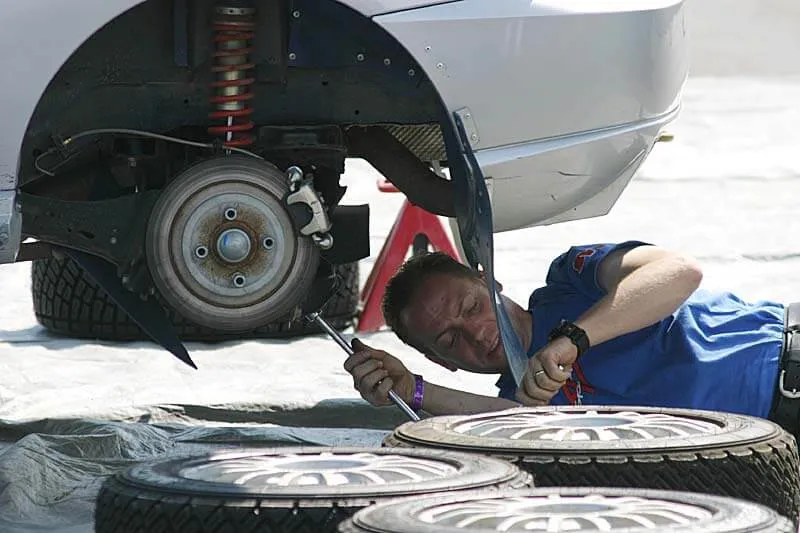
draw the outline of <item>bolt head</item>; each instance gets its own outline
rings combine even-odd
[[[329,234],[320,235],[316,234],[312,236],[312,240],[316,243],[315,244],[325,251],[333,247],[333,237]]]

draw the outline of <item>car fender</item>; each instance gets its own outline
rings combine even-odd
[[[5,50],[1,64],[5,80],[15,80],[5,85],[0,103],[0,114],[3,118],[0,147],[0,189],[15,189],[17,185],[21,145],[27,128],[38,102],[56,73],[82,43],[110,21],[141,2],[141,0],[83,0],[79,2],[53,2],[49,0],[21,0],[4,2],[0,6],[0,49]]]
[[[26,131],[37,104],[55,75],[77,49],[97,31],[144,0],[82,0],[78,2],[54,2],[50,0],[5,0],[0,5],[0,49],[6,51],[0,64],[5,80],[15,80],[5,85],[0,103],[0,114],[3,118],[0,140],[0,190],[13,190],[17,188],[21,145]],[[368,17],[382,14],[449,2],[454,0],[337,0],[342,4]]]

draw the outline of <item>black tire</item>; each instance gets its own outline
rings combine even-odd
[[[533,531],[599,531],[635,533],[788,533],[794,530],[792,522],[769,508],[741,500],[686,492],[609,488],[559,488],[502,491],[494,493],[480,491],[452,496],[429,496],[380,504],[362,510],[339,525],[339,533],[420,533],[425,532],[448,533],[496,533],[502,523],[506,526],[502,531],[516,532]]]
[[[481,456],[436,450],[392,450],[377,448],[330,448],[314,447],[237,450],[199,457],[145,463],[108,478],[101,487],[95,509],[95,532],[100,533],[321,533],[334,532],[339,523],[367,505],[405,497],[454,491],[492,490],[532,487],[532,477],[507,462]],[[335,484],[314,483],[324,479],[323,473]]]
[[[32,261],[32,283],[31,288],[34,310],[37,321],[50,332],[73,338],[125,341],[149,340],[149,338],[108,295],[103,289],[96,285],[80,266],[70,258],[53,258]],[[303,320],[285,320],[267,324],[249,331],[234,333],[214,330],[193,323],[168,307],[162,298],[156,295],[157,300],[165,310],[179,337],[184,341],[209,342],[248,338],[284,338],[321,333],[319,325]],[[341,280],[340,289],[321,313],[335,328],[342,330],[353,324],[359,301],[359,262],[355,262],[333,267]]]
[[[553,486],[591,487],[596,486],[662,489],[723,495],[763,504],[796,521],[800,512],[800,459],[795,438],[774,423],[758,418],[732,414],[694,410],[604,406],[520,408],[480,415],[438,417],[401,425],[385,439],[384,446],[431,448],[484,453],[510,460],[533,475],[538,487]],[[611,440],[598,440],[599,431]],[[563,441],[556,439],[560,428]]]

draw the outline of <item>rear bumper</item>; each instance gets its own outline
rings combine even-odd
[[[492,193],[495,232],[600,215],[608,211],[649,153],[663,126],[677,117],[689,65],[683,0],[503,0],[462,0],[455,3],[429,7],[374,18],[408,49],[427,73],[449,111],[469,115],[470,142]]]
[[[544,225],[599,216],[607,214],[649,154],[664,126],[678,117],[679,106],[661,116],[631,124],[557,138],[477,151],[475,155],[485,175],[493,207],[494,231],[498,232],[538,225]]]

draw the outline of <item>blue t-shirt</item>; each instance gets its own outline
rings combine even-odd
[[[768,301],[745,302],[732,293],[698,290],[674,313],[658,323],[639,331],[624,335],[592,347],[574,364],[572,377],[551,400],[552,405],[574,404],[577,379],[581,384],[583,404],[656,406],[702,409],[745,414],[767,418],[776,388],[783,341],[784,304]],[[530,297],[529,310],[533,316],[533,339],[528,351],[529,358],[547,343],[547,335],[562,319],[575,320],[605,294],[597,282],[597,266],[612,251],[646,244],[637,240],[618,244],[598,244],[572,247],[553,261],[548,272],[545,286],[534,291]],[[504,374],[497,383],[500,397],[515,400],[516,385],[510,374]]]

